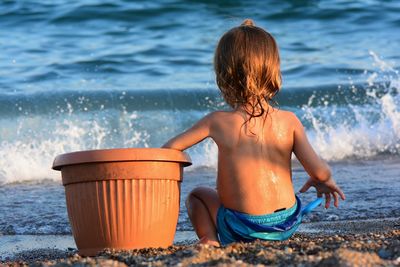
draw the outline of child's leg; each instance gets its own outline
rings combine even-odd
[[[219,246],[217,235],[216,224],[217,211],[221,204],[220,203],[219,198],[216,191],[213,189],[205,187],[198,187],[191,191],[186,200],[186,205],[189,217],[196,232],[200,240],[200,243],[210,244],[215,246]]]

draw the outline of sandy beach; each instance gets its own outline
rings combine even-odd
[[[259,266],[400,266],[400,217],[391,219],[354,221],[325,222],[304,224],[298,233],[288,240],[280,242],[273,242],[257,241],[250,243],[236,243],[220,248],[216,248],[205,245],[196,245],[195,241],[187,242],[179,242],[166,249],[147,249],[124,251],[105,250],[96,257],[82,257],[78,255],[76,250],[72,248],[61,249],[49,248],[35,248],[19,252],[12,256],[2,260],[2,264],[13,266],[29,265],[42,266],[250,266],[254,265]]]

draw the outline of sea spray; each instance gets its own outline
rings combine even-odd
[[[0,184],[31,180],[58,179],[58,174],[51,170],[52,161],[56,155],[79,150],[127,147],[159,147],[172,137],[188,128],[199,119],[211,111],[226,107],[216,90],[210,94],[187,94],[185,104],[174,107],[174,103],[181,102],[181,93],[168,92],[168,98],[161,99],[157,93],[150,95],[138,102],[139,95],[128,93],[119,93],[114,97],[111,106],[107,93],[103,99],[83,96],[67,101],[60,100],[55,111],[39,111],[39,107],[30,106],[31,100],[19,106],[23,110],[30,110],[28,114],[20,113],[0,119],[3,126],[0,130],[1,141],[0,146]],[[304,124],[312,145],[323,158],[329,161],[338,161],[371,158],[382,155],[400,155],[400,113],[399,76],[397,72],[372,52],[372,57],[377,70],[366,74],[366,83],[357,85],[351,83],[347,86],[341,85],[334,89],[322,91],[311,91],[303,103],[298,100],[303,98],[290,95],[283,90],[280,94],[289,96],[279,108],[291,110],[297,114]],[[193,159],[194,164],[188,171],[201,167],[217,168],[217,147],[211,139],[188,150]],[[38,98],[36,102],[45,105],[50,100]],[[308,92],[303,90],[302,97]],[[157,99],[156,104],[150,100]],[[340,101],[335,100],[340,96]]]
[[[307,105],[303,105],[301,109],[304,113],[304,119],[312,125],[308,130],[311,142],[318,153],[324,158],[331,161],[355,158],[370,158],[382,154],[400,154],[400,132],[399,128],[400,114],[399,110],[400,102],[399,85],[400,77],[398,71],[391,67],[381,59],[373,52],[371,52],[374,62],[374,66],[379,66],[379,70],[371,74],[367,79],[368,87],[361,89],[365,91],[366,104],[355,105],[350,102],[346,105],[339,106],[324,99],[324,104],[313,107],[312,103],[315,99],[314,95],[310,97]],[[354,85],[350,83],[349,90],[357,89]],[[385,80],[385,83],[377,83],[378,78]],[[337,90],[343,90],[341,87]]]

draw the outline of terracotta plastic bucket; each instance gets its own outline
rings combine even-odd
[[[186,153],[171,149],[151,148],[131,148],[127,149],[117,149],[82,151],[59,155],[54,160],[53,169],[61,170],[63,183],[65,190],[68,214],[76,244],[81,255],[92,256],[105,248],[128,249],[151,247],[167,247],[172,245],[178,219],[180,196],[180,182],[182,181],[183,167],[191,165],[190,157]]]

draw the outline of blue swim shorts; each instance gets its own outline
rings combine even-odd
[[[301,222],[303,215],[309,213],[312,209],[321,204],[322,200],[321,197],[315,200],[304,208],[302,209],[300,200],[296,195],[296,203],[291,208],[270,214],[262,215],[252,215],[235,211],[221,206],[218,211],[217,216],[217,230],[219,239],[221,244],[225,245],[230,243],[239,241],[248,242],[258,239],[265,240],[285,240],[291,237],[297,229]]]

